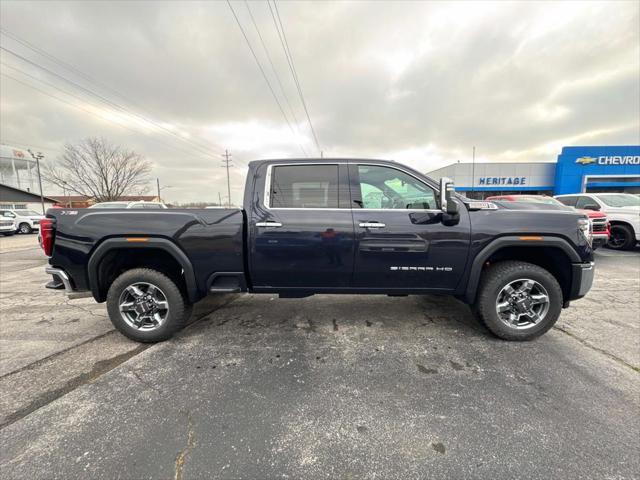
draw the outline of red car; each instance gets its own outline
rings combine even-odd
[[[555,209],[563,207],[578,211],[586,215],[590,221],[590,228],[593,250],[606,244],[609,240],[610,234],[610,225],[608,221],[607,215],[601,212],[592,210],[576,209],[572,207],[568,207],[552,197],[541,195],[502,195],[488,197],[484,200],[490,201],[517,202],[545,204]]]

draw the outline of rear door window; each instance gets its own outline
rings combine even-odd
[[[338,165],[302,165],[272,166],[270,190],[267,203],[270,208],[306,208],[310,209],[339,208],[339,199],[338,188],[339,182]]]

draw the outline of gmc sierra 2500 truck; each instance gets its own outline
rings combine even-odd
[[[92,295],[97,302],[106,302],[111,322],[126,336],[145,343],[166,340],[187,322],[193,303],[211,293],[228,292],[277,293],[280,297],[295,298],[318,294],[449,294],[470,305],[493,334],[507,340],[529,340],[549,330],[570,301],[583,297],[591,287],[594,273],[593,254],[588,240],[589,220],[578,212],[508,209],[458,196],[450,179],[435,181],[410,168],[391,161],[346,159],[259,160],[250,163],[244,195],[244,208],[188,210],[50,209],[41,224],[41,243],[51,265],[45,270],[54,277],[47,288],[65,289],[71,297]]]

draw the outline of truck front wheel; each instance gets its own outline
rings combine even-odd
[[[635,235],[632,228],[630,226],[622,224],[615,224],[611,226],[611,234],[610,239],[607,245],[609,248],[619,250],[628,250],[632,248],[636,242],[635,241]]]
[[[108,290],[107,299],[107,308],[110,319],[116,329],[131,339],[142,342],[159,342],[167,339],[183,327],[191,310],[190,306],[175,282],[164,274],[155,270],[143,268],[127,270],[115,279]]]
[[[507,340],[521,341],[530,340],[543,334],[553,326],[559,317],[563,302],[562,290],[555,277],[548,271],[536,265],[520,261],[504,261],[492,265],[485,270],[481,279],[475,307],[481,319],[489,330],[498,337]]]

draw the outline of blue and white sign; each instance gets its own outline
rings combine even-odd
[[[527,184],[527,177],[521,176],[515,177],[480,177],[478,183],[481,186],[522,186]]]
[[[558,158],[555,179],[555,194],[566,194],[582,192],[588,186],[596,186],[600,188],[623,187],[640,187],[640,146],[602,146],[598,147],[564,147]]]

